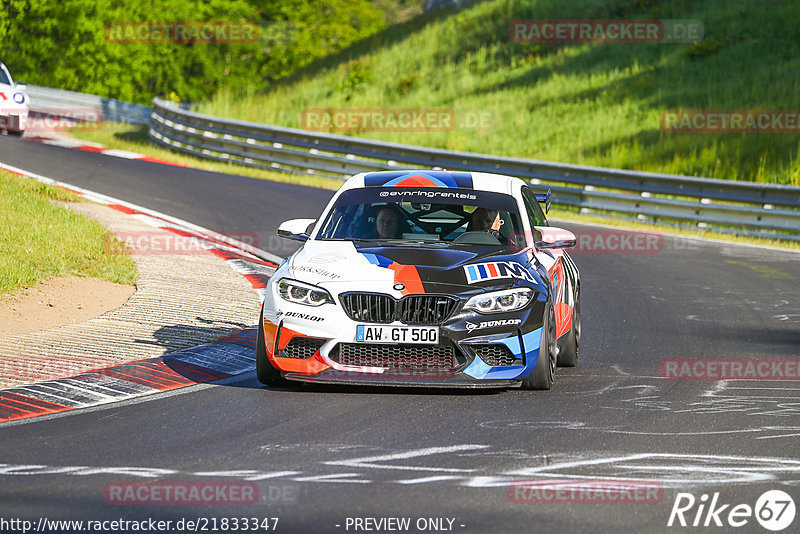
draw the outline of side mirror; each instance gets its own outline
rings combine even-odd
[[[290,219],[280,224],[276,232],[279,237],[300,241],[307,241],[310,235],[310,227],[316,223],[316,219]]]
[[[21,91],[25,91],[27,88],[27,83],[25,82],[17,82],[15,85],[15,89]]]
[[[571,232],[564,229],[553,227],[534,226],[534,238],[536,249],[556,249],[576,246],[577,237]]]

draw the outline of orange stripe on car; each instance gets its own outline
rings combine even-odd
[[[414,265],[405,265],[394,262],[387,267],[395,271],[394,280],[395,283],[401,283],[405,285],[405,289],[400,292],[404,295],[413,294],[424,294],[425,292],[419,273]]]

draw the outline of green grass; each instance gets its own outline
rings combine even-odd
[[[800,134],[737,133],[664,133],[659,126],[663,111],[679,109],[800,109],[800,35],[795,21],[800,20],[800,3],[788,1],[766,3],[756,0],[488,0],[456,12],[437,13],[397,25],[338,54],[318,61],[260,94],[256,81],[251,87],[223,89],[198,110],[209,114],[300,128],[302,111],[309,108],[441,108],[455,110],[457,122],[473,111],[489,114],[492,126],[483,129],[460,126],[445,132],[376,132],[352,130],[343,133],[394,142],[571,163],[719,178],[800,185]],[[589,43],[564,45],[511,43],[508,34],[509,22],[515,19],[549,19],[696,19],[704,22],[705,40],[698,43],[668,44]]]
[[[134,285],[137,273],[136,265],[124,247],[99,223],[63,207],[55,205],[51,201],[76,201],[80,198],[67,191],[0,170],[0,296],[12,293],[20,288],[27,287],[50,277],[73,275],[98,278],[121,284]]]

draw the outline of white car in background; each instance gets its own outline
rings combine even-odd
[[[25,84],[15,84],[6,66],[0,61],[0,131],[22,136],[27,126],[29,110],[29,98],[25,91]]]

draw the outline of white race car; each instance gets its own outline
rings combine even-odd
[[[21,136],[24,132],[27,126],[29,111],[29,98],[25,91],[25,84],[15,84],[6,66],[0,61],[0,132],[8,132],[8,133]]]

